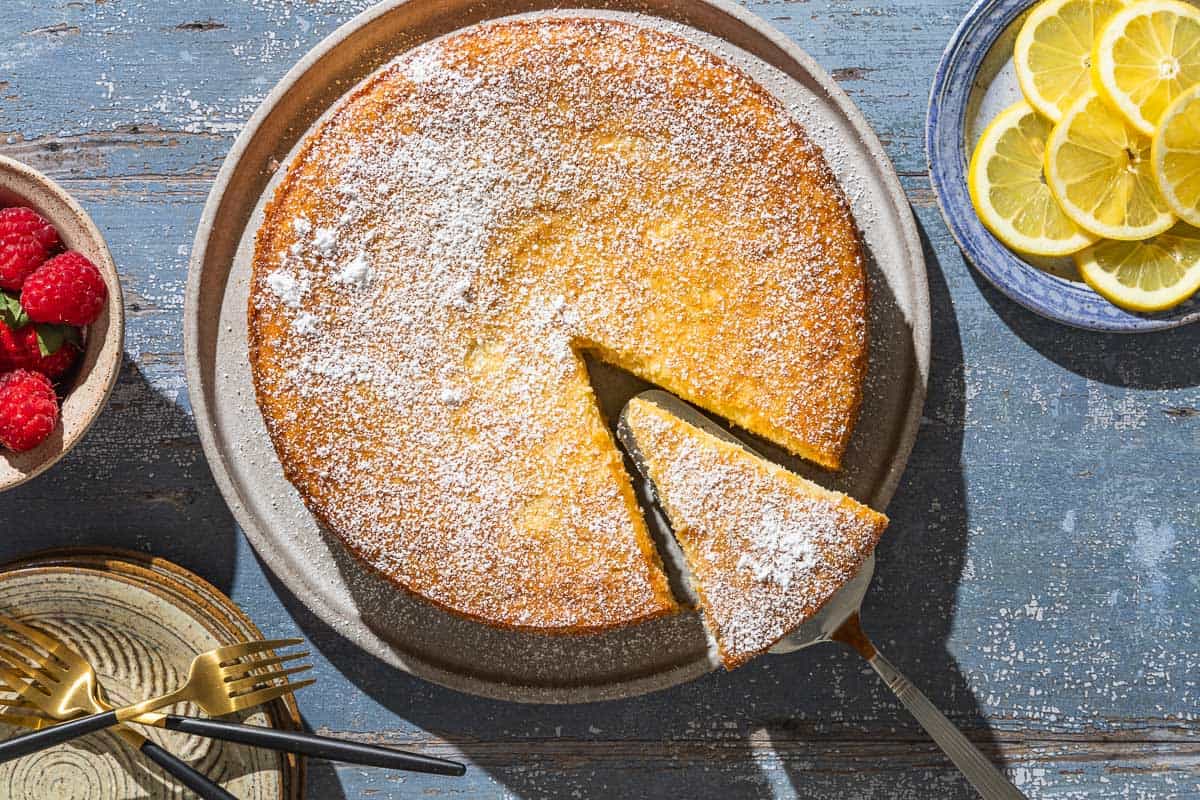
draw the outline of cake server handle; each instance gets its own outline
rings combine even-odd
[[[1026,798],[940,710],[875,648],[862,631],[858,614],[853,614],[831,637],[853,648],[867,661],[883,681],[963,774],[984,800],[1022,800]]]

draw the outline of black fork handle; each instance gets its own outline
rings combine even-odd
[[[453,761],[377,746],[346,741],[337,738],[222,721],[172,715],[168,715],[163,724],[165,728],[195,735],[340,762],[441,775],[460,776],[465,773],[464,765]]]
[[[205,800],[239,800],[234,796],[203,774],[188,764],[147,739],[139,748],[140,752],[172,776],[181,784]]]
[[[5,741],[0,743],[0,762],[16,759],[118,724],[116,711],[109,711],[59,723],[41,730]],[[144,740],[138,750],[186,787],[205,800],[239,800],[228,792],[190,765],[148,740]]]
[[[50,747],[118,724],[117,714],[114,710],[102,713],[86,716],[59,723],[28,734],[0,742],[0,764]]]

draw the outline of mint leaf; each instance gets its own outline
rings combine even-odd
[[[0,321],[13,330],[25,327],[30,321],[24,310],[21,306],[18,297],[7,292],[0,291]]]
[[[35,328],[40,354],[44,357],[52,355],[68,343],[80,349],[82,343],[79,330],[72,326],[61,324],[37,324]]]

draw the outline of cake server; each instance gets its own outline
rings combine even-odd
[[[861,607],[873,575],[875,558],[873,553],[865,561],[856,575],[836,592],[819,612],[774,646],[771,653],[787,653],[825,642],[838,642],[850,647],[870,665],[985,800],[1015,800],[1025,797],[950,721],[933,703],[881,654],[862,629],[860,618]],[[660,390],[648,390],[637,396],[668,410],[689,423],[721,439],[736,445],[761,458],[761,454],[702,413],[673,395]],[[632,458],[648,490],[646,496],[654,499],[653,489],[634,438],[623,421],[618,426],[618,437]],[[654,521],[666,531],[671,530],[666,516],[657,506],[650,510]],[[683,557],[671,541],[666,549],[681,566]]]

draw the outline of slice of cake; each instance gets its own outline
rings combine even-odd
[[[887,518],[847,496],[823,488],[687,422],[640,396],[629,402],[622,415],[623,437],[632,437],[640,466],[650,481],[680,545],[709,630],[727,669],[732,669],[761,654],[819,611],[835,592],[853,577],[873,549],[888,522]]]

